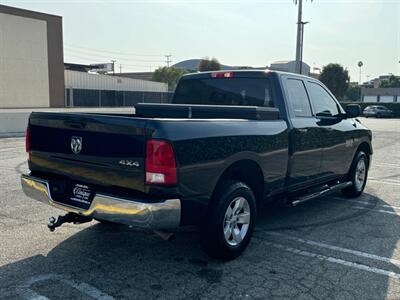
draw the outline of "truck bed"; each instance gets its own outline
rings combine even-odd
[[[246,106],[220,105],[205,105],[183,104],[163,104],[141,103],[135,104],[136,116],[147,118],[182,118],[205,119],[237,119],[260,120],[275,120],[279,119],[279,110],[276,108],[268,107]]]

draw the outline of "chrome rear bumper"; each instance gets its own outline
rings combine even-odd
[[[168,199],[161,202],[153,203],[142,202],[137,199],[129,199],[98,193],[96,193],[89,209],[85,210],[54,201],[51,195],[49,181],[28,175],[21,175],[21,181],[22,189],[27,196],[41,202],[49,204],[63,210],[96,219],[119,223],[141,227],[155,229],[167,229],[179,227],[181,216],[181,201],[178,199]]]

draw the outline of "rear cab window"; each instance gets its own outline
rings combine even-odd
[[[252,106],[271,107],[275,107],[275,104],[271,95],[270,83],[268,78],[249,78],[243,77],[221,78],[213,78],[195,78],[181,79],[181,80],[175,92],[172,103],[177,104],[221,105]]]
[[[285,78],[286,88],[288,99],[288,105],[294,117],[312,117],[312,113],[311,106],[309,100],[304,83],[301,79],[289,78]]]

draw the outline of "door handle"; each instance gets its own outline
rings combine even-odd
[[[305,133],[308,132],[308,129],[304,128],[300,128],[297,130],[301,133]]]

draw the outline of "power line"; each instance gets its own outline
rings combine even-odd
[[[83,47],[64,44],[65,47],[79,49],[96,52],[105,53],[115,54],[132,56],[136,56],[153,57],[161,57],[165,55],[161,54],[139,54],[123,52],[114,51],[106,50],[101,50],[93,48]]]
[[[77,55],[71,55],[71,54],[67,56],[69,56],[75,59],[82,60],[87,61],[85,62],[93,63],[93,58],[89,58]],[[122,63],[124,67],[125,66],[133,67],[146,68],[150,68],[148,67],[154,68],[157,66],[153,65],[146,65],[128,64]],[[123,62],[123,59],[122,61],[119,62]]]
[[[88,59],[99,58],[104,59],[108,59],[108,60],[112,57],[114,57],[120,60],[132,62],[158,62],[160,63],[165,61],[161,60],[157,60],[139,59],[130,59],[121,57],[117,57],[114,55],[105,55],[93,53],[87,53],[77,50],[65,49],[66,51],[66,53],[72,53],[70,54],[75,55],[77,54],[82,57],[87,57]]]

